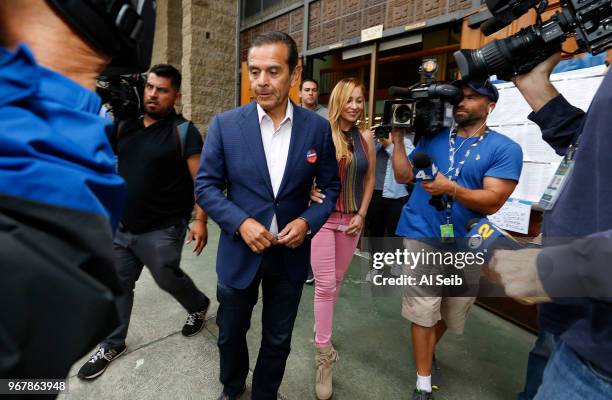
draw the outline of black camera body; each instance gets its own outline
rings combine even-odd
[[[541,21],[541,15],[547,7],[548,1],[520,0],[505,2],[488,0],[487,5],[494,17],[482,24],[481,29],[486,36],[504,27],[530,9],[535,8],[538,14],[538,23],[526,28],[507,38],[493,41],[477,50],[459,50],[454,55],[464,79],[476,79],[496,75],[501,79],[508,80],[514,76],[526,73],[555,53],[560,51],[563,43],[569,36],[575,36],[578,46],[578,52],[600,53],[612,47],[612,3],[608,0],[561,0],[562,11],[556,13],[546,22]]]
[[[102,76],[98,77],[96,91],[102,100],[102,104],[106,105],[115,120],[118,121],[136,117],[143,113],[144,109],[143,104],[144,89],[146,82],[145,74],[133,74],[130,75]]]
[[[389,91],[390,95],[400,97],[397,99],[384,101],[383,123],[376,127],[374,133],[375,139],[388,138],[390,131],[394,128],[404,128],[415,132],[415,143],[422,137],[432,136],[446,128],[450,128],[454,124],[453,107],[461,101],[463,96],[462,90],[450,84],[432,83],[418,83],[410,88],[391,87]]]

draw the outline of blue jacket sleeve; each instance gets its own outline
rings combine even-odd
[[[212,120],[209,128],[205,144],[202,151],[201,164],[196,177],[195,186],[195,190],[196,200],[199,206],[226,232],[231,235],[237,234],[239,226],[250,216],[225,196],[224,191],[227,186],[226,165],[220,124],[216,115]]]
[[[612,231],[607,231],[589,237],[578,239],[566,245],[549,247],[543,250],[538,257],[537,262],[538,272],[544,288],[548,295],[559,303],[582,303],[594,300],[612,303],[612,275],[610,267],[610,259],[612,259]]]
[[[573,140],[581,130],[585,120],[585,112],[578,108],[572,106],[561,94],[550,101],[540,109],[537,113],[533,112],[527,117],[541,128],[543,139],[560,155],[564,155]]]
[[[325,132],[324,147],[322,157],[316,177],[317,187],[321,189],[326,196],[322,204],[312,203],[301,216],[308,221],[310,230],[312,235],[316,234],[331,214],[335,207],[336,201],[340,191],[340,181],[335,147],[333,143],[330,126],[326,123],[321,125],[325,127]]]

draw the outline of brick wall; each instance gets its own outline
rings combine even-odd
[[[461,10],[468,10],[472,4],[472,0],[320,0],[310,3],[309,18],[308,50],[336,43],[348,39],[359,37],[361,30],[378,25],[383,24],[385,29],[417,23],[435,17]],[[303,8],[294,11],[242,32],[240,36],[241,60],[246,61],[248,48],[254,37],[261,32],[272,30],[279,30],[289,33],[296,41],[301,51],[302,39]]]
[[[304,24],[303,23],[304,16],[303,11],[303,6],[294,10],[240,33],[240,57],[241,61],[246,61],[247,57],[248,49],[251,43],[256,36],[263,32],[272,31],[281,31],[289,34],[296,42],[300,53],[302,49],[303,33]]]

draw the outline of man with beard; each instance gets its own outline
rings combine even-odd
[[[406,155],[402,132],[396,129],[392,134],[394,146],[392,159],[396,180],[400,183],[410,183],[416,175],[412,163],[416,153],[425,152],[439,170],[434,179],[417,184],[410,199],[404,208],[395,234],[404,238],[404,245],[409,252],[426,254],[462,251],[453,240],[467,235],[467,222],[474,218],[479,219],[496,212],[506,201],[517,185],[522,167],[522,152],[520,146],[502,134],[489,130],[486,124],[487,117],[494,108],[499,96],[496,88],[488,81],[457,81],[453,84],[463,90],[463,100],[455,106],[454,113],[456,128],[449,131],[443,131],[432,137],[423,137],[410,157]],[[434,355],[435,347],[447,329],[458,334],[462,333],[468,311],[474,301],[474,291],[467,286],[450,292],[444,287],[418,284],[424,282],[417,278],[417,284],[406,286],[402,304],[402,315],[412,323],[412,342],[417,372],[417,381],[413,399],[420,400],[433,399],[432,390],[440,387],[440,371],[436,364]],[[435,276],[435,272],[446,272],[440,261],[428,256],[428,260],[421,259],[416,265],[410,265],[412,273]],[[466,266],[455,264],[455,268],[451,265],[450,272],[461,273],[467,282],[476,285],[480,274],[480,265]],[[430,204],[432,196],[437,198],[442,207],[435,207]]]
[[[144,265],[148,267],[157,284],[176,299],[189,313],[182,330],[183,336],[195,336],[202,328],[210,301],[179,267],[182,249],[189,221],[194,205],[194,178],[200,163],[200,154],[203,144],[201,136],[193,124],[174,111],[175,103],[180,100],[181,73],[171,65],[161,64],[150,68],[144,92],[145,114],[136,119],[120,122],[114,145],[118,159],[119,174],[126,180],[127,194],[125,209],[114,240],[115,267],[124,293],[116,299],[121,325],[104,340],[96,351],[80,370],[78,376],[82,379],[93,379],[101,375],[112,361],[126,351],[125,343],[134,297],[133,290]],[[199,256],[207,241],[206,215],[196,204],[195,209],[195,221],[189,233],[188,243],[195,239],[194,252]]]

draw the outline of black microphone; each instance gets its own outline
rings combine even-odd
[[[389,88],[388,92],[390,96],[397,97],[408,98],[412,98],[412,93],[411,89],[393,86]]]
[[[417,182],[428,181],[432,181],[437,177],[438,169],[433,163],[430,156],[423,152],[416,152],[413,157],[413,165],[415,169],[415,177]],[[437,209],[436,210],[440,211],[444,210],[445,204],[441,195],[433,196],[428,203]]]
[[[518,250],[526,247],[518,242],[508,233],[494,224],[486,218],[479,219],[474,218],[469,220],[465,227],[468,231],[466,236],[468,249],[473,252],[481,252],[487,255],[483,258],[487,261],[493,256],[493,250],[499,249]]]
[[[510,24],[495,17],[492,17],[481,24],[480,29],[482,33],[486,36],[488,36],[504,28]]]
[[[468,232],[474,228],[480,221],[480,219],[476,218],[471,218],[466,224],[466,228]]]

